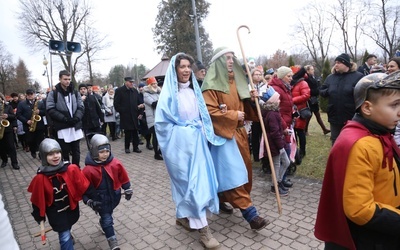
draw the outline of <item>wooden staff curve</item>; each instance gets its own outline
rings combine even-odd
[[[274,166],[272,159],[271,153],[267,136],[265,129],[260,107],[258,100],[258,95],[257,98],[255,102],[258,116],[259,119],[263,137],[267,152],[268,155],[272,178],[276,196],[278,211],[281,216],[282,213],[282,207],[280,197],[277,180],[276,178]],[[237,35],[244,63],[249,80],[250,84],[252,90],[254,90],[254,84],[251,75],[251,73],[248,66],[247,61],[241,41],[239,33],[240,28],[245,28],[249,31],[247,32],[250,33],[250,31],[249,27],[245,25],[242,25],[237,28]]]

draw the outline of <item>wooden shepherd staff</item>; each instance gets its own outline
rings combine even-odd
[[[262,130],[262,133],[268,156],[270,165],[271,167],[271,173],[274,186],[275,190],[276,198],[278,207],[278,211],[281,216],[282,212],[282,208],[281,204],[279,191],[273,163],[269,145],[267,136],[264,125],[263,119],[261,113],[260,106],[258,100],[255,101],[258,117],[260,121],[260,125]],[[251,73],[248,66],[246,57],[243,48],[239,34],[239,30],[242,28],[247,28],[249,34],[251,32],[250,31],[249,27],[245,25],[242,25],[237,28],[237,35],[244,62],[245,68],[246,66],[246,71],[249,77],[250,85],[252,90],[254,90],[254,84],[251,75]]]
[[[43,219],[40,223],[40,227],[41,231],[40,230],[41,236],[42,245],[45,245],[46,243],[46,233],[44,225],[44,221]]]

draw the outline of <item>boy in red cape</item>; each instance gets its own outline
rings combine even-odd
[[[392,134],[397,123],[400,119],[400,70],[388,76],[382,73],[371,74],[361,79],[355,87],[354,92],[355,104],[357,111],[353,119],[346,124],[332,148],[329,156],[323,183],[315,228],[315,236],[319,239],[325,241],[325,249],[372,249],[400,249],[400,176],[399,172],[400,156],[400,151],[393,139]]]
[[[90,140],[89,151],[86,157],[83,172],[86,177],[95,188],[98,196],[94,201],[89,200],[88,203],[94,202],[98,202],[101,204],[101,208],[95,211],[100,214],[100,225],[107,239],[111,250],[119,250],[119,248],[113,225],[113,211],[119,203],[121,199],[121,186],[124,191],[125,199],[130,200],[132,196],[133,192],[127,172],[120,161],[111,154],[111,146],[106,136],[99,134],[95,134]],[[86,198],[84,195],[84,201]]]
[[[71,228],[79,219],[79,203],[84,193],[89,197],[95,196],[95,191],[83,174],[77,165],[61,161],[61,148],[58,142],[52,139],[46,138],[41,143],[39,147],[39,152],[42,162],[42,166],[38,169],[37,174],[32,180],[27,190],[32,193],[31,199],[33,210],[32,215],[38,223],[45,220],[46,215],[51,226],[54,231],[58,232],[60,245],[61,250],[73,250],[73,239],[70,232]]]

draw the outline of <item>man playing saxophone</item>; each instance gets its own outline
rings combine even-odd
[[[32,89],[26,89],[26,100],[22,101],[18,104],[17,111],[17,119],[22,122],[24,131],[26,135],[26,140],[33,158],[36,158],[39,145],[44,138],[45,130],[43,119],[40,118],[45,115],[45,107],[42,101],[36,100],[35,95],[35,91]]]
[[[16,116],[13,111],[12,107],[6,103],[4,95],[0,92],[0,156],[2,161],[1,168],[7,167],[8,155],[10,158],[12,167],[17,170],[20,169],[18,163],[16,149],[14,141],[14,132],[13,127],[17,126]]]

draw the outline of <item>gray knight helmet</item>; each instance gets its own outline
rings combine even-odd
[[[98,159],[99,153],[99,149],[102,149],[102,146],[106,146],[103,148],[106,148],[110,150],[111,152],[111,146],[107,137],[101,134],[96,134],[91,138],[90,143],[90,153],[92,158],[96,160]]]
[[[366,99],[367,101],[368,93],[368,89],[379,89],[383,88],[392,89],[400,89],[400,71],[397,71],[388,75],[384,73],[375,73],[365,76],[359,80],[354,89],[354,95],[355,105],[356,109],[360,108]]]
[[[40,143],[39,148],[39,152],[41,160],[43,166],[48,166],[49,164],[47,161],[47,155],[51,152],[60,152],[62,151],[60,146],[58,142],[56,140],[48,138],[46,138]]]

